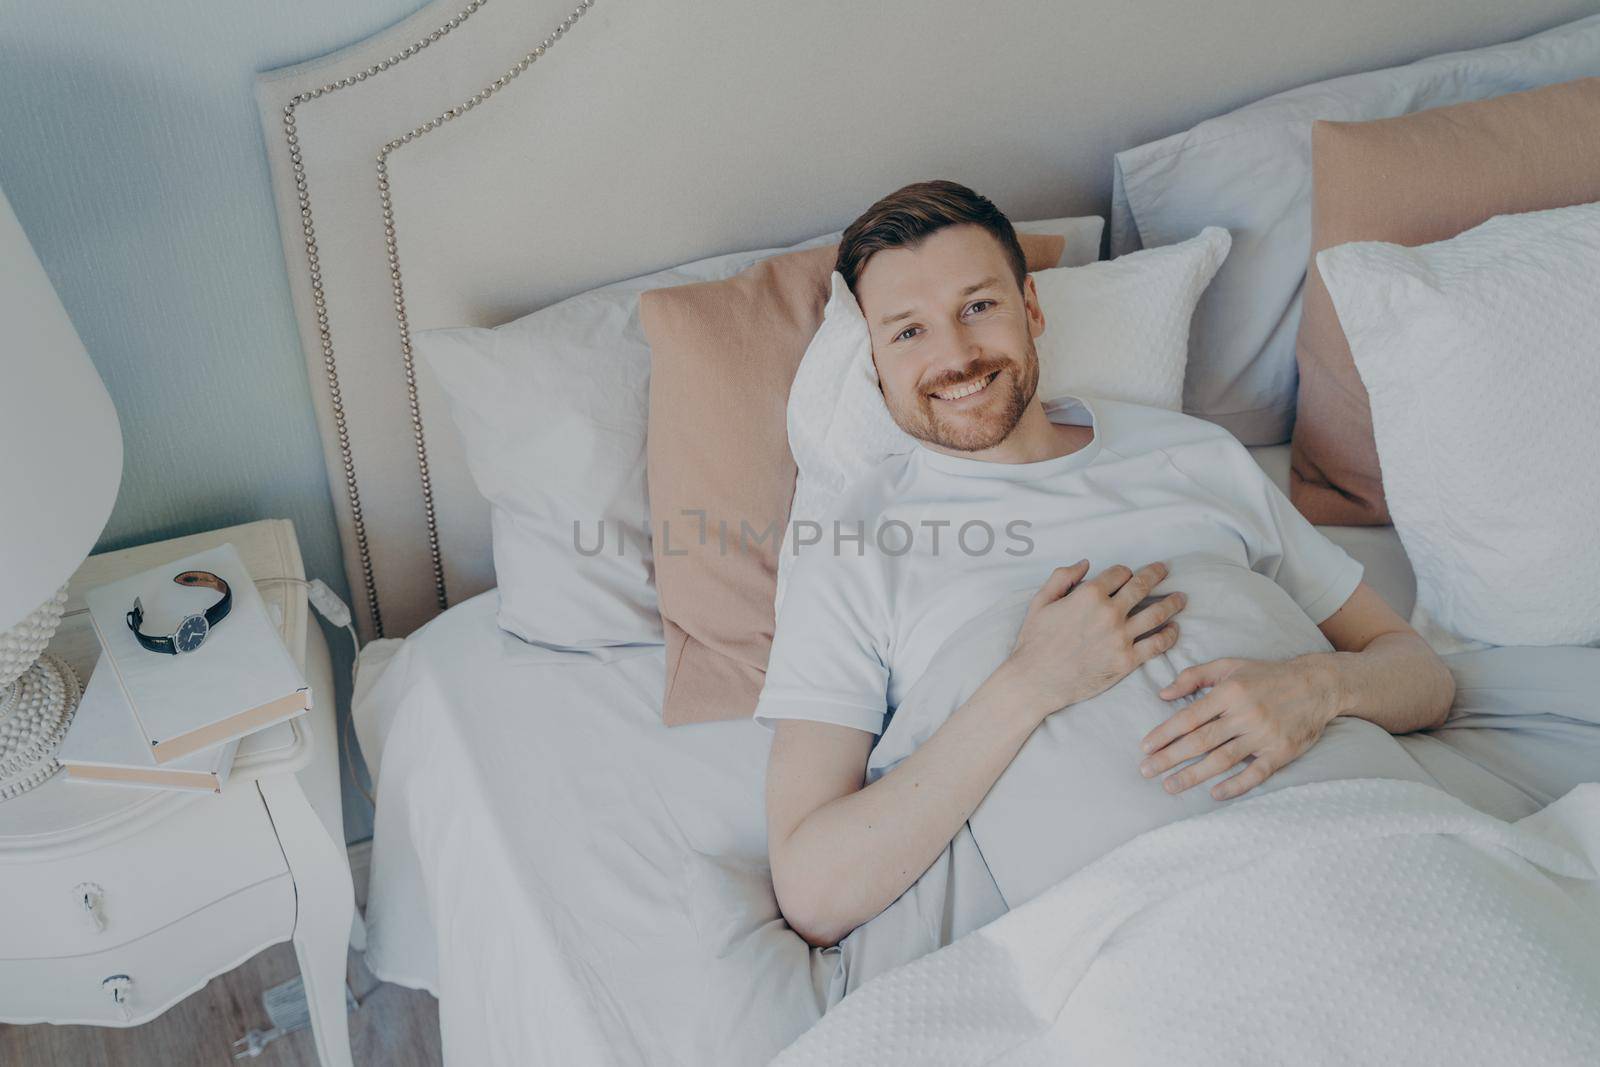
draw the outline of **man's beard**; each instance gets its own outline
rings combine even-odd
[[[1000,444],[1018,424],[1037,391],[1039,368],[1035,347],[1030,337],[1026,359],[1020,364],[1013,359],[987,358],[975,360],[962,369],[928,385],[919,386],[909,406],[893,402],[888,403],[890,414],[903,431],[920,440],[955,451],[974,452],[986,450]],[[945,391],[996,372],[997,376],[986,388],[979,408],[961,413],[941,411],[946,402],[938,400],[932,393]]]

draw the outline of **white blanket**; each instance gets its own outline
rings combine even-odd
[[[1118,1063],[1600,1063],[1600,784],[1582,784],[1539,813],[1508,824],[1425,784],[1380,778],[1311,783],[1252,798],[1142,834],[1000,918],[937,951],[880,975],[843,1000],[773,1062],[781,1065]]]
[[[769,731],[749,720],[665,729],[658,718],[663,662],[660,648],[611,663],[528,646],[497,629],[492,592],[457,605],[403,641],[367,646],[353,710],[363,749],[378,778],[378,817],[368,902],[369,964],[381,978],[438,993],[447,1065],[596,1064],[746,1065],[766,1062],[817,1022],[853,981],[864,982],[925,943],[930,952],[1006,911],[965,827],[935,867],[948,878],[942,893],[931,876],[841,948],[813,951],[782,921],[767,872],[763,796]],[[1509,648],[1447,656],[1458,681],[1457,711],[1449,729],[1395,738],[1454,794],[1509,822],[1600,775],[1600,648]],[[915,912],[922,899],[949,912]]]

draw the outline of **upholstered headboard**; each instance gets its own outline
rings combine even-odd
[[[985,193],[1016,219],[1107,212],[1113,154],[1295,84],[1526,35],[1589,10],[1576,0],[1527,0],[1519,4],[1370,0],[1130,0],[1126,3],[768,0],[438,0],[397,25],[333,55],[261,75],[257,87],[289,272],[362,635],[403,636],[444,608],[494,585],[487,506],[475,492],[441,394],[409,347],[412,332],[447,325],[496,325],[590,287],[721,252],[786,244],[842,227],[876,197],[918,178],[953,177]]]

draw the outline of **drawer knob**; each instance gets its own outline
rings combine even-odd
[[[98,884],[85,882],[75,887],[73,891],[81,907],[80,914],[90,931],[96,933],[104,932],[107,925],[102,908],[104,892]]]
[[[132,1016],[131,1006],[131,992],[133,983],[131,977],[125,974],[121,974],[108,977],[102,981],[102,988],[108,991],[111,998],[117,1006],[124,1021],[131,1020]]]

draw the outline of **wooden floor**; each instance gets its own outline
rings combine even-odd
[[[219,1067],[233,1062],[231,1044],[252,1027],[265,1030],[270,1026],[261,998],[265,990],[299,974],[292,943],[285,942],[267,949],[144,1025],[127,1029],[56,1025],[0,1026],[0,1065],[25,1067]],[[350,953],[349,981],[360,1007],[349,1019],[353,1058],[357,1067],[431,1067],[442,1064],[436,1000],[429,993],[376,981],[365,968],[361,955]],[[319,1067],[309,1029],[274,1040],[257,1058],[237,1061],[262,1067]]]

